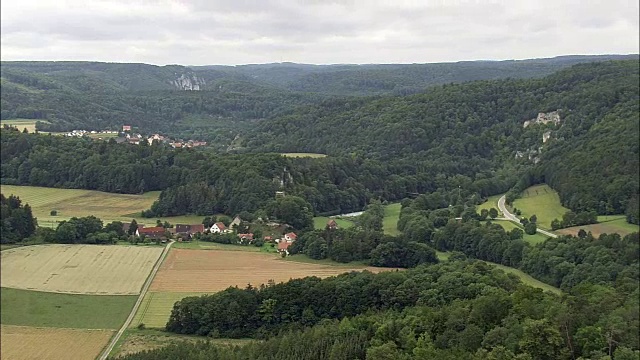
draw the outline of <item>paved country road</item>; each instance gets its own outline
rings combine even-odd
[[[116,335],[112,339],[108,346],[103,352],[98,359],[101,360],[106,360],[112,350],[124,332],[129,326],[134,317],[158,270],[170,248],[174,242],[172,239],[167,245],[164,250],[151,272],[146,281],[140,293],[139,297],[127,319]]]
[[[498,206],[500,210],[503,214],[505,218],[509,220],[518,224],[520,224],[520,221],[518,217],[508,211],[505,205],[506,195],[503,195],[498,201]],[[536,231],[542,234],[551,237],[556,238],[559,237],[555,234],[545,230],[538,228],[537,227]]]

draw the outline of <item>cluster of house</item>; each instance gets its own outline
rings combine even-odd
[[[202,146],[207,146],[207,141],[185,140],[177,140],[169,138],[159,134],[154,134],[150,136],[145,139],[141,134],[137,133],[131,133],[131,126],[125,125],[123,128],[123,132],[125,132],[125,137],[116,139],[117,142],[121,143],[125,142],[137,145],[144,141],[145,141],[150,145],[155,141],[168,144],[174,148],[188,148]]]
[[[241,221],[240,217],[235,217],[228,227],[221,222],[216,222],[211,227],[207,228],[202,224],[184,225],[186,224],[176,224],[174,228],[165,228],[160,226],[152,227],[146,227],[143,225],[138,225],[134,235],[139,236],[144,236],[147,238],[166,242],[167,238],[171,236],[177,236],[179,241],[192,238],[196,234],[203,234],[207,232],[217,234],[233,233],[232,229],[234,225],[239,225]],[[285,234],[282,238],[274,238],[270,236],[265,236],[263,241],[277,244],[277,251],[289,255],[288,247],[297,239],[297,235],[293,231]],[[250,244],[254,241],[254,233],[237,233],[239,240],[246,241]],[[129,231],[130,224],[123,224],[123,228],[125,232]]]
[[[119,132],[109,130],[97,131],[77,130],[73,130],[73,131],[65,133],[64,132],[64,136],[71,137],[80,137],[87,136],[90,134],[116,134]]]

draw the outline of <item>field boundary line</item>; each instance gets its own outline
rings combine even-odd
[[[98,358],[100,360],[106,360],[120,338],[129,326],[132,321],[148,290],[159,268],[163,262],[171,247],[175,241],[171,240],[167,245],[148,277],[133,308],[126,321],[111,340],[111,341]]]

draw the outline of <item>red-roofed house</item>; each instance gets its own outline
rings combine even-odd
[[[265,236],[263,240],[266,242],[273,242],[273,238],[270,236]]]
[[[296,240],[297,239],[297,235],[295,233],[291,232],[284,235],[284,239],[285,241],[290,243]]]
[[[337,223],[334,219],[330,219],[327,223],[327,227],[332,230],[334,230],[338,228],[338,224]]]
[[[139,228],[136,233],[136,235],[140,236],[144,235],[149,238],[158,239],[162,237],[165,237],[165,228],[161,227],[151,227],[147,228]]]
[[[250,244],[252,242],[254,238],[253,239],[254,234],[252,233],[249,233],[245,234],[238,234],[238,237],[243,241],[248,240]]]
[[[211,226],[210,231],[212,233],[224,233],[228,232],[228,230],[224,223],[220,222],[216,222]]]
[[[190,229],[191,234],[202,233],[204,233],[204,225],[202,224],[196,224],[194,225],[190,225],[191,228]]]
[[[280,241],[278,244],[278,252],[283,253],[283,252],[289,255],[288,247],[293,243],[285,241]]]

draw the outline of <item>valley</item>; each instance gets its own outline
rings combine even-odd
[[[637,354],[638,212],[638,57],[634,55],[415,65],[334,65],[272,64],[229,67],[198,67],[82,62],[2,62],[2,123],[18,127],[0,129],[2,212],[1,326],[2,358],[66,358],[54,343],[81,354],[78,359],[250,358],[323,359],[329,354],[337,359],[554,359],[595,358],[627,359],[620,352]],[[119,127],[125,123],[134,126],[142,137],[193,139],[208,146],[176,146],[166,143],[95,141],[83,136],[53,136],[47,132]],[[550,112],[557,121],[530,121]]]

